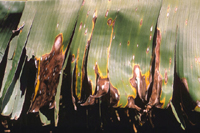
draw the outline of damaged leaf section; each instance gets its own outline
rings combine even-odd
[[[60,71],[61,71],[64,59],[64,53],[62,49],[63,36],[61,32],[55,39],[55,40],[54,44],[50,53],[48,54],[43,55],[40,59],[38,58],[36,58],[37,62],[36,67],[37,65],[38,71],[36,81],[35,91],[30,108],[29,112],[38,112],[40,108],[47,105],[50,109],[54,107],[56,103],[55,102],[55,97],[57,89],[58,81],[59,83]]]
[[[147,91],[149,87],[150,83],[150,74],[148,71],[146,74],[142,75],[141,70],[139,66],[140,65],[135,65],[133,69],[133,77],[129,79],[131,80],[129,81],[132,87],[136,90],[137,90],[137,93],[140,98],[143,102],[146,101],[147,101]],[[129,99],[128,100],[129,102]]]
[[[117,89],[118,88],[115,88],[110,82],[110,105],[114,107],[117,107],[118,103],[119,103],[120,95]]]
[[[127,107],[130,108],[136,109],[137,111],[141,111],[141,108],[136,105],[135,103],[135,99],[131,96],[128,97],[128,102]]]
[[[98,67],[97,63],[96,63],[94,71],[95,71],[97,81],[96,79],[96,86],[94,95],[90,95],[87,99],[85,103],[81,104],[82,106],[93,105],[95,102],[95,98],[99,98],[107,94],[108,94],[109,90],[110,89],[111,96],[110,99],[111,103],[113,106],[116,105],[119,99],[119,93],[117,92],[117,88],[116,90],[112,85],[111,90],[110,88],[110,84],[109,79],[110,78],[101,76],[101,73]]]
[[[155,67],[154,80],[153,84],[152,93],[148,104],[147,109],[150,108],[155,105],[157,107],[161,107],[162,104],[160,103],[160,99],[162,84],[162,76],[161,76],[159,68],[160,64],[160,48],[161,38],[161,34],[160,29],[157,28],[157,36],[156,40],[155,55]]]

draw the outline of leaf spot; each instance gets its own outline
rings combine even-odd
[[[85,30],[85,34],[86,36],[87,32],[88,29]]]
[[[82,21],[80,24],[79,30],[83,29],[82,28]]]
[[[110,27],[112,24],[112,19],[111,18],[107,20],[107,23]]]
[[[140,22],[140,27],[142,25],[143,21],[143,19],[141,19]]]
[[[149,40],[153,39],[152,38],[152,35],[150,35]]]
[[[150,32],[152,32],[153,28],[153,24],[150,28]]]
[[[146,52],[148,55],[149,51],[149,47],[148,46]]]
[[[167,17],[169,17],[169,11],[167,14]]]
[[[110,10],[107,10],[105,16],[106,18],[108,15],[108,11]]]
[[[177,11],[177,6],[175,9],[175,14]]]

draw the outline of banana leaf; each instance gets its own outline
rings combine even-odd
[[[128,101],[133,98],[134,99],[136,98],[137,94],[143,102],[148,100],[146,96],[148,90],[151,82],[152,82],[150,72],[151,74],[152,60],[152,54],[153,38],[156,27],[156,23],[158,18],[160,8],[161,8],[162,1],[159,0],[155,1],[134,1],[136,2],[128,1],[125,3],[120,3],[119,12],[115,21],[115,24],[113,32],[112,43],[110,48],[109,67],[108,65],[110,81],[113,86],[118,92],[115,93],[116,100],[119,96],[119,100],[116,106],[125,107],[134,107]]]
[[[23,29],[19,36],[18,40],[14,42],[17,46],[15,50],[15,55],[11,63],[12,65],[11,71],[9,72],[8,76],[5,80],[6,82],[4,86],[3,85],[4,89],[2,97],[3,101],[3,107],[8,103],[4,101],[9,101],[11,94],[6,92],[13,92],[14,88],[19,86],[14,86],[18,79],[13,79],[17,69],[17,65],[20,61],[24,62],[26,60],[20,59],[23,49],[25,50],[29,60],[35,57],[36,60],[38,60],[45,54],[50,52],[52,48],[55,38],[58,34],[62,33],[64,39],[63,42],[62,50],[64,53],[66,49],[70,40],[77,16],[81,3],[80,1],[68,1],[52,0],[50,1],[28,1],[26,2],[22,17],[20,21],[19,25],[24,25]],[[34,95],[36,96],[38,91],[36,87]],[[3,98],[7,96],[5,95],[9,95],[7,99]],[[18,70],[21,71],[23,67]]]

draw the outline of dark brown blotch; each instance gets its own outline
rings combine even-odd
[[[35,99],[32,103],[30,108],[30,112],[38,112],[40,108],[46,105],[49,105],[50,101],[52,103],[50,107],[51,108],[53,108],[55,104],[53,104],[55,100],[55,95],[57,87],[59,81],[60,71],[61,71],[64,59],[64,54],[62,51],[62,41],[63,39],[62,34],[59,34],[56,38],[54,44],[50,53],[42,56],[40,62],[40,83],[38,91]]]

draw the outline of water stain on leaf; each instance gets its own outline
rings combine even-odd
[[[64,54],[62,50],[62,45],[63,37],[61,32],[55,39],[54,44],[50,53],[42,56],[41,59],[37,58],[36,57],[37,63],[38,72],[37,76],[35,90],[34,97],[33,95],[32,101],[29,112],[38,112],[40,108],[46,105],[48,105],[50,109],[55,107],[55,98],[57,86],[59,81],[60,71],[61,71],[64,59]]]

